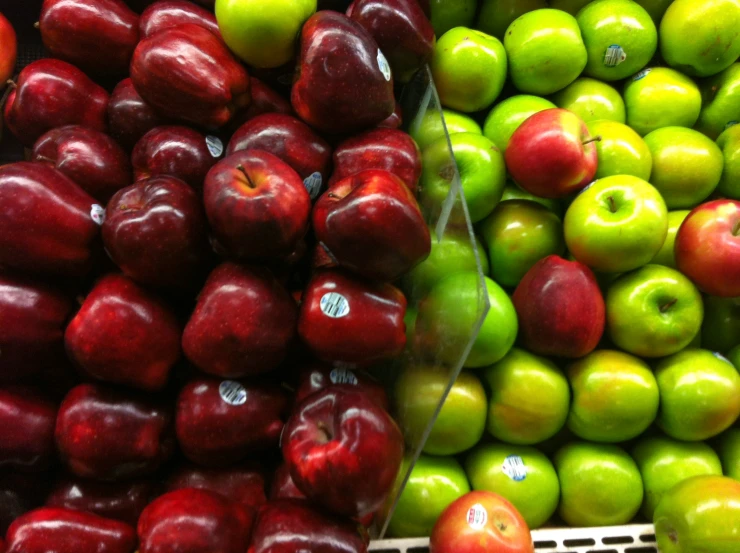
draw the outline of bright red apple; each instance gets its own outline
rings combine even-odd
[[[185,24],[195,24],[203,27],[216,35],[221,36],[214,13],[185,0],[159,0],[147,7],[142,13],[139,20],[139,33],[142,40],[147,38],[163,30]]]
[[[112,92],[108,106],[108,122],[110,129],[110,133],[127,151],[131,150],[141,137],[153,128],[164,125],[167,121],[164,117],[155,112],[154,108],[147,104],[136,91],[130,78],[119,82]]]
[[[12,387],[0,390],[0,465],[3,469],[14,468],[31,472],[38,472],[49,468],[55,460],[54,429],[56,414],[56,406],[30,387]]]
[[[167,480],[166,487],[168,491],[189,488],[203,489],[217,494],[255,510],[266,502],[265,483],[265,477],[262,471],[248,465],[241,465],[231,468],[211,469],[193,466],[184,466],[174,471]]]
[[[289,466],[284,462],[275,470],[270,491],[270,500],[293,498],[300,499],[305,499],[305,496],[295,485],[290,474]]]
[[[343,368],[336,368],[324,363],[311,363],[301,369],[294,400],[295,404],[299,404],[307,397],[323,389],[338,385],[351,385],[364,392],[383,409],[389,410],[389,403],[385,388],[366,371]]]
[[[4,15],[0,14],[0,83],[4,83],[11,78],[14,72],[15,68],[17,53],[17,43],[16,34],[12,25]]]

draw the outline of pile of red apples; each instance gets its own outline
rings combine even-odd
[[[406,298],[392,283],[430,254],[430,233],[415,196],[422,166],[418,146],[403,130],[391,71],[419,69],[433,52],[434,32],[416,1],[398,2],[410,15],[380,27],[400,35],[411,55],[383,57],[373,32],[372,2],[356,1],[353,19],[337,11],[319,11],[303,26],[292,85],[286,90],[276,72],[248,69],[226,48],[211,10],[184,0],[156,0],[139,14],[121,0],[45,0],[37,25],[49,57],[27,64],[8,84],[3,110],[5,131],[26,148],[28,160],[0,166],[0,527],[11,553],[200,553],[361,552],[367,549],[369,526],[394,485],[405,449],[401,432],[389,413],[385,389],[363,369],[395,359],[404,351]],[[13,35],[0,15],[0,36]]]

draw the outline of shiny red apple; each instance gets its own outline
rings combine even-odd
[[[115,138],[127,151],[131,150],[141,137],[154,128],[166,124],[166,119],[160,115],[148,104],[144,101],[135,89],[131,79],[127,78],[119,83],[112,92],[108,106],[108,122],[111,136]]]
[[[251,103],[245,108],[237,112],[228,126],[233,132],[246,122],[253,118],[266,113],[275,113],[292,114],[293,110],[289,101],[288,101],[261,80],[251,76],[250,79]]]
[[[266,502],[265,483],[265,477],[261,470],[249,465],[240,465],[232,468],[211,469],[194,466],[183,466],[171,473],[165,484],[168,491],[189,488],[201,489],[215,493],[244,506],[255,510]]]
[[[17,53],[17,40],[15,31],[12,25],[6,17],[0,14],[0,83],[4,83],[11,78],[14,72],[15,68]]]
[[[403,123],[403,115],[401,105],[397,100],[396,105],[393,113],[389,117],[377,124],[377,128],[382,128],[397,129],[401,127]]]
[[[153,3],[142,12],[139,21],[139,31],[141,39],[145,39],[163,30],[185,24],[196,24],[210,31],[220,37],[219,29],[214,13],[185,0],[160,0]]]
[[[305,496],[295,485],[290,474],[289,467],[284,461],[276,470],[273,476],[270,492],[270,501],[277,499],[284,499],[288,498],[305,499]]]
[[[294,399],[295,404],[299,404],[310,395],[326,388],[338,385],[347,385],[354,386],[365,393],[383,409],[389,410],[389,401],[384,387],[366,371],[332,366],[324,363],[310,363],[301,369]]]
[[[38,472],[48,468],[52,465],[56,457],[54,441],[54,429],[57,407],[32,388],[23,387],[0,388],[0,465],[3,469],[14,468],[31,472]]]

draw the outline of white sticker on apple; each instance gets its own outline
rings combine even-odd
[[[640,80],[649,74],[652,70],[653,69],[648,68],[644,69],[633,76],[632,81],[636,81]]]
[[[352,371],[347,369],[335,368],[330,373],[330,379],[333,384],[345,384],[356,385],[358,384],[358,380],[356,376]]]
[[[223,153],[224,149],[223,142],[219,138],[215,136],[210,135],[205,137],[206,145],[212,157],[216,158],[220,157]]]
[[[467,522],[470,527],[475,530],[480,530],[486,525],[488,517],[486,508],[480,504],[474,504],[468,511],[466,516]]]
[[[349,303],[345,297],[338,293],[334,292],[328,292],[321,297],[320,304],[320,310],[326,315],[332,318],[341,318],[349,314],[350,310]]]
[[[314,200],[317,198],[321,190],[322,184],[322,177],[319,172],[315,172],[310,175],[303,181],[305,187],[308,192],[311,199]]]
[[[223,401],[230,405],[236,406],[243,405],[247,399],[247,392],[243,385],[238,382],[229,380],[225,380],[220,383],[219,388],[219,393]]]
[[[525,480],[527,475],[527,469],[522,458],[517,455],[511,455],[506,457],[502,465],[502,471],[513,480],[517,482]]]
[[[605,66],[609,67],[613,67],[617,66],[626,60],[627,55],[620,45],[613,44],[607,48],[605,53],[603,62]]]
[[[382,51],[378,50],[377,60],[378,66],[386,81],[390,81],[392,75],[390,66],[387,60]]]
[[[101,225],[105,222],[105,208],[98,204],[93,204],[90,211],[90,215],[92,219],[96,224]]]

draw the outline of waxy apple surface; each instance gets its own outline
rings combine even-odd
[[[389,401],[384,387],[366,371],[343,368],[335,368],[328,364],[318,363],[313,363],[302,368],[299,375],[298,385],[295,392],[294,403],[296,405],[315,392],[341,384],[354,386],[365,393],[382,408],[387,411],[389,410]]]
[[[2,46],[3,53],[0,59],[0,83],[4,83],[11,78],[14,73],[17,55],[17,40],[15,31],[12,25],[5,16],[0,15],[0,43]]]
[[[249,464],[245,464],[230,468],[211,469],[194,466],[183,466],[171,473],[165,484],[168,491],[187,488],[194,488],[201,489],[215,493],[251,509],[257,509],[266,502],[265,487],[265,477],[262,471],[256,467]]]
[[[153,128],[164,125],[167,119],[160,115],[148,104],[144,101],[135,89],[131,79],[127,78],[116,85],[111,94],[107,109],[107,117],[110,135],[118,141],[127,151],[131,151],[140,138]]]
[[[140,39],[145,39],[163,30],[184,24],[195,24],[203,27],[220,37],[219,28],[214,13],[185,0],[158,0],[142,12],[138,22]]]
[[[55,459],[54,436],[54,427],[56,416],[56,406],[33,389],[21,387],[0,388],[0,465],[3,469],[14,468],[30,472],[38,472],[50,467]]]
[[[248,107],[237,112],[230,123],[229,128],[236,129],[244,123],[257,116],[267,113],[281,113],[290,115],[294,112],[289,101],[275,91],[262,81],[251,75],[250,80],[251,101]]]
[[[618,91],[607,83],[587,77],[581,77],[553,96],[553,100],[558,107],[567,109],[580,117],[584,122],[589,123],[593,121],[604,120],[614,121],[620,123],[625,123],[626,117],[626,110],[624,101]]]

